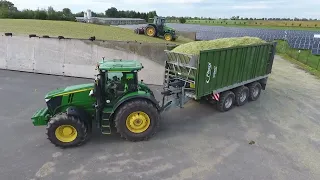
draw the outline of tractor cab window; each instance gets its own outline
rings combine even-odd
[[[128,92],[129,91],[136,91],[137,85],[136,78],[136,74],[131,72],[110,72],[106,73],[106,90],[107,94],[114,95],[114,97],[117,97],[122,95],[123,94]]]
[[[165,19],[161,19],[161,25],[165,25]]]

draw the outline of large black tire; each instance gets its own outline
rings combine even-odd
[[[88,138],[88,127],[78,118],[73,116],[69,116],[65,113],[60,113],[51,118],[47,125],[46,131],[47,130],[46,135],[47,133],[48,138],[54,145],[58,147],[65,148],[73,147],[82,145]],[[63,126],[61,125],[66,125],[72,127],[76,130],[76,138],[69,142],[59,140],[59,137],[55,134],[58,134],[56,132],[57,128]]]
[[[120,133],[121,137],[127,140],[132,141],[140,141],[147,140],[153,136],[154,135],[155,135],[159,127],[160,120],[160,116],[158,111],[154,105],[149,102],[145,100],[133,100],[121,106],[115,117],[115,126],[117,130],[118,133]],[[131,113],[140,112],[139,111],[144,113],[147,114],[147,115],[150,120],[149,126],[147,126],[147,129],[142,131],[143,132],[135,132],[131,131],[126,123],[130,121],[128,119]],[[138,117],[140,118],[140,114],[138,113]]]
[[[262,88],[261,84],[259,82],[255,82],[253,83],[248,86],[249,90],[249,100],[252,101],[256,101],[260,96]]]
[[[248,102],[249,94],[249,88],[245,86],[242,86],[238,88],[235,91],[235,105],[240,106],[242,106]]]
[[[231,91],[227,91],[222,93],[221,94],[219,101],[217,103],[217,108],[220,112],[224,112],[228,111],[233,108],[233,105],[235,101],[235,94]]]
[[[157,31],[155,27],[150,25],[146,27],[145,32],[146,35],[152,37],[156,37],[157,33]]]

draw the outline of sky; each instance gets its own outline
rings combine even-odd
[[[19,10],[26,9],[46,8],[50,6],[57,10],[61,10],[66,7],[70,8],[74,13],[90,9],[95,12],[102,12],[111,7],[115,7],[119,10],[133,10],[142,12],[146,12],[156,10],[158,15],[163,16],[190,16],[220,18],[229,18],[233,16],[260,18],[272,18],[276,17],[291,18],[297,17],[300,18],[315,18],[320,19],[320,0],[243,0],[10,0]]]

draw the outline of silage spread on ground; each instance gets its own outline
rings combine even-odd
[[[190,54],[195,55],[199,55],[200,51],[203,50],[215,49],[232,47],[239,46],[250,45],[263,43],[267,42],[257,37],[237,37],[235,38],[225,38],[213,40],[205,41],[195,41],[180,45],[172,50],[171,49],[172,52]]]

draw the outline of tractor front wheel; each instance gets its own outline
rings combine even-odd
[[[47,127],[47,135],[49,140],[55,145],[62,148],[66,148],[75,146],[79,146],[85,142],[87,138],[88,132],[87,126],[78,118],[72,116],[68,116],[68,115],[64,113],[60,113],[55,116],[48,122]]]
[[[160,115],[154,105],[144,100],[135,100],[127,103],[123,105],[117,113],[115,119],[115,127],[117,128],[117,132],[120,133],[121,137],[127,140],[132,141],[140,141],[147,140],[153,136],[156,133],[159,126]]]
[[[172,35],[170,33],[166,33],[165,35],[164,33],[164,39],[167,41],[172,41],[173,39]]]
[[[156,35],[156,29],[152,26],[148,26],[145,31],[146,35],[151,37],[155,37]]]

